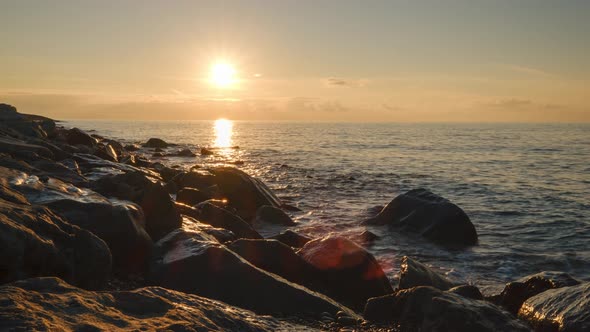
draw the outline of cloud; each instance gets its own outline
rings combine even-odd
[[[381,104],[381,108],[382,108],[388,111],[393,112],[398,112],[403,111],[406,109],[403,107],[392,105],[390,105],[386,103],[382,103],[384,104]]]
[[[285,110],[288,111],[304,112],[315,113],[340,113],[347,112],[350,110],[346,107],[345,107],[340,103],[336,101],[325,101],[318,98],[296,97],[289,100],[286,105]]]
[[[546,71],[541,69],[528,66],[517,65],[511,64],[504,64],[500,66],[503,67],[509,70],[514,72],[519,73],[536,76],[542,76],[546,77],[553,76],[553,75]]]
[[[325,84],[330,87],[347,87],[349,88],[362,87],[366,85],[368,81],[364,79],[348,79],[342,78],[330,77],[325,80]]]
[[[507,99],[502,99],[494,101],[491,102],[487,104],[488,106],[500,108],[521,108],[533,105],[533,101],[527,99],[509,98]]]
[[[545,110],[549,111],[566,109],[568,107],[565,105],[550,103],[539,102],[532,100],[528,99],[510,98],[506,98],[484,103],[485,106],[499,109],[509,111],[537,110]]]

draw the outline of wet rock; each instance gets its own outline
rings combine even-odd
[[[364,221],[368,224],[379,225],[387,225],[403,231],[415,232],[432,241],[440,244],[452,246],[460,246],[473,245],[477,243],[477,234],[474,226],[465,212],[460,208],[446,199],[425,189],[414,189],[398,196],[393,200],[375,217]]]
[[[158,152],[164,152],[164,149],[157,147],[159,148],[155,148],[153,151],[157,153]]]
[[[143,174],[139,172],[129,172],[129,173],[112,176],[106,176],[97,181],[93,185],[93,189],[106,196],[127,200],[137,203],[142,209],[145,215],[146,221],[146,230],[152,239],[156,241],[166,234],[175,229],[180,227],[182,222],[180,215],[174,203],[169,195],[159,182],[155,183]]]
[[[200,150],[200,154],[203,155],[214,155],[214,152],[212,150],[205,148],[201,148]]]
[[[318,270],[294,252],[292,248],[276,240],[262,240],[240,239],[228,245],[228,248],[236,253],[256,267],[280,276],[291,282],[298,284],[317,291],[321,290],[321,286],[317,281]]]
[[[526,300],[518,312],[518,317],[527,321],[534,327],[536,331],[561,331],[565,332],[572,331],[590,331],[590,283],[587,282],[577,285],[548,290],[532,297]]]
[[[125,145],[124,149],[127,151],[131,152],[138,151],[141,147],[139,145],[135,144],[127,144],[129,145]]]
[[[207,192],[209,188],[216,185],[215,180],[216,180],[213,174],[207,171],[203,171],[198,169],[195,169],[191,171],[178,174],[173,180],[181,188],[192,188]]]
[[[0,283],[4,283],[25,278],[40,276],[57,276],[83,288],[94,289],[101,288],[106,282],[111,270],[111,256],[107,245],[93,234],[76,226],[71,225],[63,220],[48,209],[43,207],[19,204],[0,199],[0,272]]]
[[[400,268],[399,289],[405,289],[420,286],[431,286],[441,290],[447,290],[455,286],[455,285],[446,278],[434,271],[425,265],[417,261],[406,256],[403,256]]]
[[[477,300],[484,300],[484,298],[482,294],[479,289],[475,286],[471,285],[460,285],[447,290],[451,293],[457,294],[470,299]]]
[[[151,148],[166,148],[172,144],[169,144],[163,140],[158,138],[150,138],[147,142],[143,144],[144,147]]]
[[[300,248],[304,246],[308,242],[312,240],[311,238],[302,235],[295,232],[291,230],[287,230],[279,234],[269,238],[275,239],[285,244],[294,248]]]
[[[77,128],[74,128],[67,130],[65,137],[68,144],[73,145],[81,145],[91,147],[95,147],[97,144],[97,140],[85,132]]]
[[[187,205],[192,206],[210,199],[213,198],[208,194],[204,192],[197,189],[191,188],[184,188],[178,191],[176,201]]]
[[[488,299],[492,302],[505,308],[510,312],[516,315],[524,301],[529,298],[550,289],[576,285],[580,283],[565,272],[545,271],[540,273],[524,277],[517,281],[508,283],[499,295],[492,296]]]
[[[50,209],[58,213],[70,223],[90,231],[106,242],[111,252],[113,261],[113,268],[116,272],[126,274],[142,274],[146,271],[153,244],[151,239],[144,229],[145,223],[143,213],[139,207],[133,204],[124,204],[112,205],[108,203],[87,203],[71,200],[59,200],[46,204]]]
[[[261,239],[263,237],[247,223],[236,215],[224,208],[220,207],[209,201],[198,204],[195,208],[179,203],[175,203],[181,213],[194,218],[213,227],[226,229],[231,231],[239,238]]]
[[[197,155],[194,153],[189,149],[181,149],[183,150],[179,150],[176,154],[176,156],[183,157],[194,157]]]
[[[52,159],[55,158],[53,154],[50,150],[45,147],[26,143],[23,141],[11,138],[5,137],[0,137],[0,152],[11,154],[19,153],[24,151],[33,152],[40,156]]]
[[[118,155],[112,146],[112,145],[108,144],[106,145],[99,145],[94,154],[99,157],[113,162],[118,162]]]
[[[158,287],[149,287],[129,291],[91,292],[76,288],[56,278],[36,278],[19,281],[11,284],[0,286],[0,296],[3,300],[3,304],[0,308],[0,319],[2,328],[11,331],[46,331],[50,330],[85,331],[113,331],[118,330],[141,331],[234,331],[254,332],[271,331],[301,331],[301,326],[286,323],[267,316],[258,316],[251,312],[216,301],[194,295],[182,293]]]
[[[378,238],[379,240],[379,236],[372,232],[367,230],[366,230],[354,238],[354,241],[362,245],[367,246],[373,244]]]
[[[488,302],[469,299],[459,295],[427,286],[420,286],[408,289],[400,290],[390,295],[369,299],[364,311],[364,318],[372,322],[378,323],[399,324],[401,330],[432,331],[463,331],[467,332],[476,331],[531,331],[528,327],[503,310]]]
[[[267,205],[263,205],[256,210],[255,222],[260,223],[265,223],[278,225],[289,226],[295,226],[296,224],[284,211],[279,208],[272,206]]]
[[[176,176],[181,173],[182,173],[182,171],[168,167],[160,163],[154,163],[154,164],[150,166],[157,171],[165,182],[169,182]]]
[[[54,162],[50,160],[42,159],[38,159],[32,163],[32,166],[43,172],[37,172],[40,174],[46,174],[52,177],[62,180],[62,181],[71,183],[77,186],[88,186],[88,181],[85,177],[74,171],[69,168],[61,162]]]
[[[220,243],[225,243],[232,242],[238,239],[236,235],[232,232],[228,230],[221,228],[216,228],[208,224],[202,223],[195,219],[191,217],[187,216],[183,216],[183,222],[182,229],[188,231],[197,232],[201,232],[206,234],[214,238]]]
[[[347,310],[331,300],[255,267],[224,246],[209,240],[198,233],[193,233],[182,230],[176,230],[160,240],[156,245],[156,252],[152,265],[151,280],[157,284],[167,288],[195,294],[221,301],[262,314],[275,314],[302,316],[312,313],[327,312],[333,314],[340,310]]]
[[[297,252],[304,260],[320,271],[319,276],[325,286],[323,293],[352,308],[362,310],[368,298],[391,294],[393,290],[388,279],[376,260],[370,253],[353,242],[344,238],[332,236],[309,241]]]

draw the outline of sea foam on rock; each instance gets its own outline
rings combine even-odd
[[[394,199],[376,216],[365,221],[364,223],[374,225],[388,225],[396,229],[417,233],[436,243],[452,246],[463,246],[476,244],[478,238],[476,230],[466,213],[460,208],[448,200],[425,189],[414,189],[398,196]]]

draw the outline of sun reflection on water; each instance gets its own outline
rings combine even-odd
[[[214,124],[214,129],[215,137],[214,146],[220,148],[224,148],[231,147],[232,141],[233,127],[233,123],[231,120],[223,119],[217,119]]]

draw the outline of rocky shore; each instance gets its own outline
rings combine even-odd
[[[216,152],[210,149],[191,151],[154,137],[141,145],[128,145],[74,128],[64,128],[50,118],[20,113],[12,106],[0,103],[0,331],[42,330],[109,331],[117,330],[232,331],[590,331],[590,283],[579,281],[563,272],[546,271],[506,284],[500,293],[484,296],[475,285],[457,284],[410,257],[403,257],[399,280],[389,280],[373,255],[363,246],[374,237],[369,231],[356,241],[333,235],[311,239],[288,229],[295,224],[288,213],[296,208],[283,203],[265,184],[235,167],[205,167],[197,165],[187,170],[150,160],[154,156],[171,155],[188,158]],[[394,198],[380,213],[362,223],[388,228],[390,232],[415,233],[449,250],[465,250],[478,242],[476,229],[462,208],[426,189],[415,189]],[[285,228],[281,233],[265,239],[258,231],[269,224]]]

